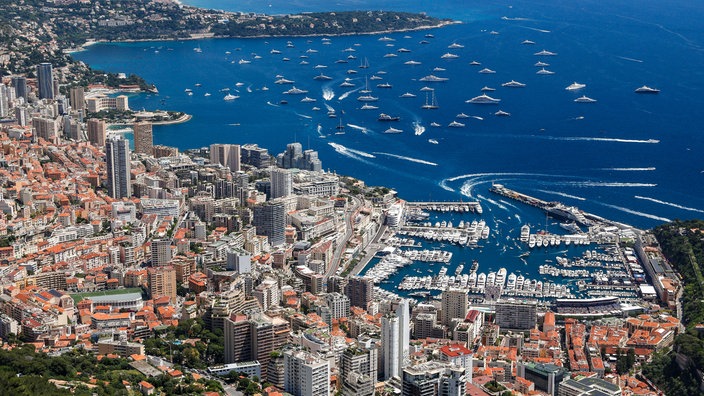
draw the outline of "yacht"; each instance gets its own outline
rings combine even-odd
[[[209,93],[206,93],[203,95],[207,97],[210,96],[212,95]]]
[[[273,49],[269,52],[272,54],[281,54],[281,51],[274,49]]]
[[[382,88],[387,89],[392,88],[392,85],[389,83],[380,83],[382,84],[377,84],[377,88]]]
[[[539,67],[545,67],[550,66],[550,64],[545,62],[539,61],[535,63],[534,66]]]
[[[426,92],[426,99],[425,104],[420,107],[423,109],[438,109],[439,107],[437,103],[435,95],[435,91],[433,89],[432,94],[432,96],[430,102],[428,100],[428,96]]]
[[[555,56],[558,54],[556,53],[545,50],[541,50],[541,51],[535,53],[534,55],[539,56]]]
[[[421,92],[430,92],[434,91],[434,89],[430,87],[425,86],[420,89]]]
[[[448,53],[443,54],[441,57],[443,59],[454,59],[459,58],[459,55],[453,54],[448,52]]]
[[[419,81],[426,82],[444,82],[449,80],[449,78],[435,76],[435,75],[430,74],[419,79]]]
[[[501,85],[504,87],[521,88],[526,86],[526,84],[521,83],[514,80],[510,80],[512,81],[504,83]]]
[[[365,102],[373,102],[378,100],[378,97],[375,97],[371,95],[362,95],[357,98],[358,101]]]
[[[327,66],[325,65],[319,64],[315,66],[314,65],[314,69],[320,69],[327,68]]]
[[[505,284],[506,280],[507,271],[506,268],[500,268],[496,275],[495,285],[500,287],[503,288]]]
[[[585,95],[582,96],[576,99],[574,99],[575,102],[584,103],[593,103],[597,101],[597,100],[590,98]]]
[[[420,65],[421,63],[421,62],[413,60],[410,60],[403,63],[406,65]]]
[[[464,48],[464,46],[460,44],[456,43],[454,43],[448,46],[449,49],[453,49]]]
[[[350,47],[347,48],[342,51],[345,52],[356,52],[356,50],[354,48]]]
[[[395,57],[399,56],[397,54],[393,53],[388,53],[383,56],[386,58]]]
[[[431,122],[430,125],[430,126],[434,127],[438,127],[442,126],[440,124],[435,122]]]
[[[495,112],[495,116],[499,116],[506,117],[511,115],[511,114],[502,110],[498,110],[500,111]]]
[[[252,62],[249,60],[244,59],[240,59],[238,62],[238,64],[248,64]]]
[[[475,60],[474,60],[470,62],[469,65],[476,66],[481,65],[481,63]]]
[[[411,98],[416,97],[416,95],[408,92],[405,93],[401,95],[400,94],[400,98]]]
[[[385,134],[396,134],[404,132],[402,130],[391,127],[384,131]]]
[[[363,110],[374,110],[378,109],[378,106],[376,106],[365,103],[361,108]]]
[[[489,86],[483,86],[485,87],[481,88],[481,91],[485,92],[488,91],[495,91],[495,88],[487,87]]]
[[[301,65],[307,65],[310,63],[304,60],[303,60],[298,63]]]
[[[228,93],[223,99],[227,101],[235,100],[235,99],[239,98],[239,96],[233,95]]]
[[[439,67],[435,67],[433,70],[433,71],[438,72],[442,71],[446,71],[446,69],[444,68]]]
[[[314,77],[315,80],[323,80],[327,81],[328,80],[332,80],[332,77],[330,77],[321,73],[320,75]]]
[[[488,68],[484,68],[479,71],[479,73],[486,74],[493,74],[497,72],[493,70]]]
[[[293,84],[294,82],[293,80],[289,80],[282,77],[275,81],[275,84]]]
[[[411,50],[404,48],[401,48],[397,49],[397,52],[402,53],[406,53],[411,52]]]
[[[526,242],[529,240],[530,234],[530,226],[527,224],[526,224],[521,227],[520,239],[522,242]]]
[[[348,74],[357,74],[357,71],[352,69],[348,70],[345,72]]]
[[[640,87],[635,90],[635,93],[648,94],[656,94],[660,92],[660,90],[655,88],[650,87],[646,85],[645,85],[641,87]]]
[[[575,82],[573,82],[573,83],[564,89],[572,91],[574,90],[578,90],[586,87],[586,84],[582,84]]]
[[[493,98],[485,94],[482,94],[466,101],[466,103],[481,104],[498,104],[501,100],[502,99]]]
[[[368,78],[371,80],[380,80],[383,78],[377,75],[372,75],[372,76]]]
[[[308,93],[308,91],[306,90],[299,89],[294,86],[292,88],[288,90],[283,92],[284,94],[295,95]]]
[[[536,43],[530,40],[525,40],[520,43],[526,45],[532,45]]]
[[[401,117],[397,116],[391,116],[387,114],[383,113],[381,113],[378,118],[378,121],[399,121]]]
[[[353,87],[356,85],[348,81],[345,81],[338,86],[343,87]]]
[[[464,113],[460,113],[456,115],[456,118],[461,119],[465,119],[470,117]]]
[[[545,75],[550,75],[555,74],[555,72],[548,70],[544,68],[542,68],[536,72],[536,74]]]
[[[452,122],[448,124],[448,127],[456,128],[460,128],[465,127],[465,124],[456,121],[452,121]]]
[[[316,102],[317,100],[315,98],[311,98],[306,96],[302,100],[301,98],[301,102],[306,103]]]
[[[428,139],[428,142],[434,144],[439,144],[439,142],[435,139]]]

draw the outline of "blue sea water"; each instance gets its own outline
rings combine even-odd
[[[191,122],[155,128],[155,142],[185,149],[220,143],[256,143],[278,154],[293,140],[319,151],[325,168],[366,180],[367,184],[394,187],[407,200],[479,200],[485,209],[483,216],[492,229],[492,238],[482,250],[457,249],[449,273],[459,262],[477,259],[496,270],[501,266],[530,273],[546,258],[531,254],[528,267],[518,258],[523,246],[504,247],[506,238],[516,237],[523,222],[558,233],[556,224],[547,222],[540,212],[489,193],[492,181],[545,200],[558,200],[596,214],[646,229],[671,219],[701,217],[704,213],[704,139],[700,118],[704,103],[704,47],[703,4],[684,1],[519,1],[354,1],[334,3],[319,1],[237,1],[189,0],[187,4],[218,9],[275,13],[362,9],[382,9],[421,12],[457,20],[463,23],[427,31],[358,36],[331,37],[328,46],[322,38],[217,39],[186,41],[98,44],[74,56],[99,69],[139,74],[159,87],[159,95],[136,94],[129,99],[131,108],[182,110],[193,115]],[[380,110],[361,110],[357,91],[374,73],[384,79],[368,81]],[[485,86],[496,88],[490,95],[501,99],[499,106],[466,104]],[[434,87],[439,110],[421,110],[426,94],[419,90],[426,85]],[[277,74],[294,81],[296,87],[310,92],[300,96],[282,94],[292,86],[274,84]],[[390,125],[376,121],[380,111],[402,118],[392,125],[404,133],[383,134]],[[633,90],[645,84],[662,90],[659,95],[637,95]],[[446,83],[424,83],[417,80],[431,73],[449,79]],[[553,75],[536,75],[538,61],[548,62]],[[463,128],[447,128],[460,112],[474,117],[456,120],[467,125]],[[587,85],[580,91],[568,91],[564,88],[576,81]],[[598,100],[594,103],[577,103],[573,100],[584,94]],[[526,84],[524,88],[501,87],[511,79]],[[225,87],[240,98],[224,102]],[[347,76],[357,85],[353,88],[339,87]],[[330,82],[312,79],[321,72],[333,78]],[[414,122],[426,127],[421,136],[414,133]],[[543,49],[554,52],[557,56],[534,56]],[[394,85],[390,90],[375,88],[382,81]],[[441,59],[447,51],[459,55],[458,59]],[[351,54],[358,58],[347,63],[335,63]],[[510,117],[493,116],[498,109],[511,113]],[[300,103],[303,95],[318,100],[314,103]],[[328,107],[334,109],[339,118],[327,118]],[[367,70],[358,67],[365,57],[371,65]],[[417,94],[416,98],[399,98],[405,91]],[[345,134],[336,134],[340,122],[346,125]],[[483,67],[495,70],[495,74],[477,73]],[[404,65],[407,60],[418,60],[422,65]],[[188,88],[195,93],[190,97],[183,91]],[[447,48],[455,42],[464,48]],[[412,52],[397,53],[401,46]],[[464,221],[479,217],[465,214]],[[379,41],[383,35],[395,41]],[[535,45],[520,44],[530,39]],[[470,66],[472,59],[482,66]]]

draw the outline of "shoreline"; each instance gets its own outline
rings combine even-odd
[[[269,35],[265,34],[261,35],[245,36],[226,36],[211,34],[193,34],[188,37],[173,37],[140,39],[110,40],[88,40],[78,48],[64,50],[67,54],[71,54],[81,52],[96,44],[115,43],[165,42],[184,41],[189,41],[211,39],[251,39],[274,38],[294,38],[317,37],[339,37],[359,35],[367,35],[388,34],[419,31],[441,28],[451,25],[460,24],[464,22],[451,20],[453,21],[442,21],[435,25],[420,26],[413,28],[387,30],[366,32],[352,32],[328,34],[324,33],[303,34],[299,35],[292,34],[286,35]]]
[[[194,117],[190,114],[185,113],[178,118],[172,120],[156,121],[148,121],[153,125],[172,125],[184,123],[189,121]],[[109,123],[109,126],[122,127],[127,127],[132,128],[136,121],[136,119],[131,122],[127,122]]]

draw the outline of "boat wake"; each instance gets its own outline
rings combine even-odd
[[[519,27],[520,27],[531,30],[543,33],[551,33],[551,31],[549,30],[534,28],[526,26],[523,26],[519,25]]]
[[[642,63],[645,61],[641,60],[622,56],[618,56],[618,58],[629,61],[633,62]]]
[[[280,107],[280,106],[269,101],[265,102],[268,103],[266,104],[274,107]]]
[[[512,17],[502,16],[501,18],[502,20],[513,21],[527,21],[531,20],[529,18],[517,17]]]
[[[470,117],[477,119],[478,120],[484,120],[484,118],[479,116],[474,116],[474,115]]]
[[[323,105],[325,105],[327,110],[329,111],[327,112],[331,112],[334,113],[335,111],[335,109],[326,103]]]
[[[488,198],[478,194],[476,198],[484,200],[498,207],[499,208],[508,211],[510,210],[505,206],[497,201],[490,198]],[[461,189],[462,192],[464,189],[464,185]],[[467,197],[471,197],[471,195],[466,195]]]
[[[308,119],[312,119],[312,116],[310,116],[298,113],[295,113],[297,116]]]
[[[365,127],[360,126],[353,124],[348,124],[346,125],[353,129],[360,130],[362,133],[366,134],[370,131]]]
[[[416,121],[417,122],[413,122],[414,131],[416,136],[420,136],[421,135],[425,132],[426,128]]]
[[[672,207],[679,209],[695,212],[702,213],[704,213],[704,210],[689,207],[669,202],[660,200],[653,198],[649,197],[645,197],[636,195],[634,198],[648,201]]]
[[[316,129],[318,134],[319,134],[320,137],[325,137],[325,136],[322,132],[322,125],[318,124]]]
[[[332,147],[333,147],[336,152],[347,157],[354,159],[367,164],[373,165],[373,163],[365,158],[375,158],[373,155],[355,150],[350,149],[340,144],[332,142],[327,143]],[[359,154],[362,153],[363,155]]]
[[[595,202],[601,205],[628,213],[639,216],[647,218],[664,222],[670,222],[671,219],[666,218],[646,213],[636,211],[631,209],[609,204],[599,202]]]
[[[572,195],[565,193],[553,191],[545,190],[536,190],[543,193],[556,195],[564,197],[578,200],[582,201],[586,201],[586,198],[581,197]]]
[[[427,165],[434,166],[438,166],[438,164],[433,162],[428,161],[404,156],[393,154],[381,152],[375,152],[372,154],[382,155],[390,157],[408,161]]]
[[[346,98],[351,94],[361,89],[361,87],[350,91],[348,91],[344,93],[338,97],[338,101],[344,100]]]
[[[625,143],[648,144],[656,144],[661,142],[656,139],[632,139],[612,138],[590,137],[557,137],[545,136],[544,138],[552,140],[580,141],[587,141],[608,142]]]
[[[331,88],[327,87],[325,88],[323,88],[322,92],[324,100],[328,101],[332,100],[335,96],[334,92]]]
[[[639,168],[636,167],[632,168],[602,168],[598,170],[615,171],[654,171],[657,169],[654,167],[645,167]]]
[[[650,183],[640,183],[618,182],[595,182],[591,181],[581,182],[571,182],[561,182],[557,184],[579,187],[642,187],[656,187],[658,184]]]

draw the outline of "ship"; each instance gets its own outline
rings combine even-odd
[[[385,134],[396,134],[404,132],[402,130],[391,127],[384,131]]]
[[[338,86],[343,87],[353,87],[356,85],[348,81],[345,81]]]
[[[405,93],[401,95],[400,94],[400,98],[411,98],[416,97],[416,95],[408,92]]]
[[[363,110],[374,110],[378,109],[378,107],[366,103],[360,108]]]
[[[450,49],[453,49],[464,48],[464,46],[460,44],[456,43],[453,43],[447,47]]]
[[[435,127],[440,127],[441,125],[439,123],[435,122],[431,122],[430,125],[430,126]]]
[[[403,63],[406,65],[420,65],[421,63],[421,62],[413,60],[410,60]]]
[[[590,98],[585,95],[584,95],[580,97],[573,100],[576,102],[581,103],[593,103],[597,101],[597,100]]]
[[[307,96],[302,99],[301,98],[301,102],[305,103],[316,102],[317,100],[313,98],[307,97]]]
[[[233,95],[228,93],[223,99],[227,101],[235,100],[235,99],[239,98],[239,96]]]
[[[488,68],[480,69],[478,73],[487,74],[493,74],[497,72],[493,70]]]
[[[284,94],[295,95],[308,93],[308,91],[306,90],[299,89],[294,86],[292,88],[288,90],[283,92]]]
[[[526,224],[521,227],[520,240],[523,242],[527,242],[530,236],[530,226]]]
[[[641,87],[640,87],[635,90],[635,93],[646,94],[656,94],[660,92],[660,90],[655,88],[650,87],[646,85],[645,85]]]
[[[412,51],[408,49],[402,47],[402,48],[397,49],[397,52],[402,53],[407,53]]]
[[[388,53],[383,56],[386,58],[393,57],[397,57],[397,55],[393,53]]]
[[[441,57],[443,59],[454,59],[459,58],[459,55],[453,54],[448,52],[448,53],[443,54]]]
[[[434,144],[439,144],[439,142],[435,139],[428,139],[428,142]]]
[[[426,82],[444,82],[449,80],[449,78],[435,76],[435,75],[430,74],[419,79],[419,81]]]
[[[539,67],[546,67],[550,66],[550,64],[545,62],[539,61],[535,63],[534,66]]]
[[[506,112],[502,110],[499,110],[493,114],[496,116],[506,117],[512,115],[508,112]]]
[[[572,91],[573,90],[578,90],[586,87],[586,84],[576,83],[578,82],[574,82],[567,87],[564,89]]]
[[[545,50],[541,50],[541,51],[534,53],[534,55],[539,56],[555,56],[558,54],[553,52]]]
[[[378,121],[399,121],[401,117],[397,116],[391,116],[387,114],[383,113],[381,113],[378,118]]]
[[[425,104],[420,107],[423,109],[438,109],[439,107],[437,103],[434,90],[433,89],[430,101],[429,103],[428,98],[427,92],[426,95],[426,99]]]
[[[485,92],[488,91],[494,91],[497,89],[486,86],[483,86],[485,87],[481,88],[481,91]]]
[[[378,97],[375,97],[371,95],[362,95],[357,98],[358,101],[367,102],[373,102],[378,100]]]
[[[469,116],[464,113],[460,113],[456,115],[456,118],[462,119],[466,118],[469,118]]]
[[[510,81],[502,84],[503,88],[504,87],[521,88],[526,86],[527,85],[513,80]]]
[[[294,81],[286,79],[282,77],[275,81],[275,84],[293,84],[294,82]]]
[[[481,65],[481,63],[475,60],[474,60],[470,62],[469,65],[476,66]]]
[[[482,94],[466,101],[466,103],[479,104],[497,104],[502,100],[500,99],[494,98],[489,96],[485,94]]]
[[[456,128],[460,128],[465,127],[465,124],[456,121],[452,121],[452,122],[448,124],[448,127]]]
[[[530,40],[525,40],[520,43],[526,45],[531,45],[535,44],[535,42]]]
[[[392,85],[389,83],[380,83],[382,84],[377,84],[377,88],[388,89],[392,88]]]
[[[323,81],[332,80],[332,77],[330,77],[321,73],[321,74],[314,77],[314,80],[321,80]]]
[[[536,74],[545,75],[550,75],[555,74],[555,72],[548,70],[544,68],[542,68],[536,72]]]

